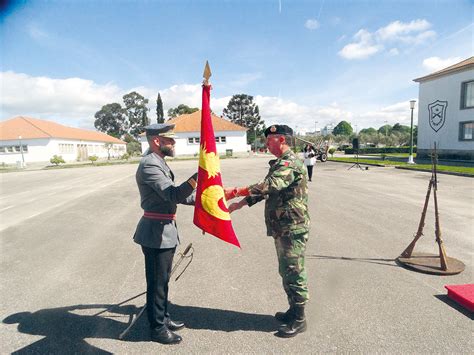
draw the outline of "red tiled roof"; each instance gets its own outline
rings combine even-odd
[[[455,64],[426,76],[414,79],[413,81],[417,82],[421,82],[439,77],[449,74],[466,70],[474,68],[474,56]]]
[[[165,123],[175,123],[175,133],[186,132],[199,132],[201,129],[201,109],[193,113],[181,115],[170,120]],[[241,126],[224,119],[213,114],[211,114],[212,123],[213,125],[214,131],[247,131],[247,128]]]
[[[121,140],[101,132],[83,129],[68,127],[54,122],[27,117],[22,116],[18,116],[5,121],[0,122],[0,140],[12,140],[16,139],[20,136],[24,139],[47,138],[57,138],[104,142],[120,144],[127,144]]]

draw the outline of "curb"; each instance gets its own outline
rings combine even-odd
[[[390,167],[398,169],[413,171],[426,172],[431,172],[431,170],[429,169],[414,169],[407,167],[396,166],[390,165],[375,164],[367,163],[359,163],[362,165],[367,165],[381,167]],[[437,174],[441,174],[458,176],[474,178],[474,175],[470,174],[456,172],[438,171],[437,170]],[[328,162],[336,163],[353,164],[355,163],[355,161],[351,162],[342,161],[338,161],[328,160]]]
[[[366,165],[380,167],[394,167],[391,165],[386,165],[374,163],[367,163],[363,162],[365,163],[358,163],[361,165]],[[338,161],[328,160],[328,162],[336,163],[353,164],[357,162],[355,161]]]
[[[441,171],[437,171],[437,174],[443,174],[450,175],[467,177],[474,178],[474,175],[464,173],[454,172]],[[427,169],[415,169],[404,167],[396,167],[394,168],[405,170],[417,171],[426,172],[431,172],[431,170]]]

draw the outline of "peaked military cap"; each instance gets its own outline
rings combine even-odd
[[[147,136],[160,136],[165,137],[172,138],[176,137],[174,130],[175,126],[175,124],[170,124],[164,123],[162,124],[152,124],[144,127],[145,132]]]
[[[293,136],[293,131],[289,126],[285,125],[272,125],[266,129],[264,133],[265,137],[272,134],[286,135]]]

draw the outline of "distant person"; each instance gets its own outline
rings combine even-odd
[[[293,134],[293,130],[286,125],[273,125],[265,130],[266,144],[269,150],[277,159],[270,161],[270,167],[266,176],[261,182],[245,187],[225,189],[225,196],[227,200],[239,196],[247,196],[236,203],[230,204],[228,210],[232,212],[241,208],[246,205],[251,206],[265,199],[265,221],[267,229],[267,235],[273,237],[279,266],[279,271],[289,304],[289,309],[285,312],[277,312],[274,317],[283,323],[279,328],[276,335],[284,338],[292,337],[306,330],[305,306],[309,299],[305,261],[305,251],[309,233],[310,218],[308,212],[308,206],[307,175],[303,163],[290,148]]]
[[[313,146],[308,144],[304,147],[303,153],[304,157],[304,163],[307,169],[309,182],[310,181],[312,181],[313,167],[316,163],[316,152]]]
[[[171,319],[168,310],[168,287],[174,254],[179,241],[176,219],[177,204],[183,204],[194,205],[195,199],[194,191],[196,187],[197,173],[178,186],[175,186],[173,173],[165,161],[165,156],[175,156],[174,124],[153,124],[145,127],[146,137],[149,144],[148,154],[142,157],[136,173],[136,179],[141,199],[141,203],[144,213],[138,224],[133,240],[141,246],[145,259],[145,269],[147,288],[146,310],[150,327],[151,340],[164,344],[175,344],[180,342],[182,337],[173,332],[184,327],[184,323]]]

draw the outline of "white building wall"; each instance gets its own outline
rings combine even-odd
[[[43,139],[22,139],[21,142],[22,146],[26,146],[23,152],[23,158],[25,163],[32,162],[46,161],[50,159],[43,158],[49,155],[50,149],[49,145],[50,143],[50,139],[45,138]],[[0,143],[0,163],[9,164],[15,164],[22,161],[22,156],[21,151],[17,148],[13,148],[14,152],[10,152],[10,147],[19,147],[20,143],[19,140],[2,140]]]
[[[474,80],[474,70],[467,70],[462,72],[452,74],[433,79],[425,82],[420,82],[419,91],[418,130],[418,141],[417,147],[418,151],[429,150],[434,147],[434,142],[436,142],[441,154],[442,150],[449,151],[474,151],[474,141],[463,141],[459,140],[459,122],[473,120],[474,118],[474,109],[460,109],[461,101],[461,84],[467,81]],[[429,114],[428,105],[436,100],[447,101],[446,116],[444,125],[437,132],[432,129],[429,123]]]
[[[217,152],[221,155],[225,155],[227,150],[231,149],[233,153],[246,153],[250,149],[246,141],[246,131],[218,131],[214,133],[216,137],[226,137],[226,142],[224,143],[216,142]],[[200,138],[200,132],[180,132],[175,134],[177,135],[175,147],[176,156],[189,155],[198,155],[200,144],[198,143],[189,143],[189,138]],[[148,143],[145,136],[141,136],[140,140],[142,147],[142,153],[148,149]]]
[[[100,158],[107,158],[108,156],[104,142],[90,141],[82,141],[62,139],[22,139],[22,145],[27,146],[27,150],[22,151],[25,164],[37,162],[48,162],[55,155],[61,156],[67,162],[72,162],[77,160],[79,155],[79,146],[83,146],[87,153],[85,160],[87,160],[87,156],[96,155]],[[19,140],[4,140],[0,142],[0,147],[4,147],[5,152],[0,151],[0,163],[11,164],[15,164],[22,160],[21,150],[15,149],[11,153],[7,147],[20,145]],[[110,152],[111,157],[117,158],[126,153],[126,144],[113,144],[112,148]]]

